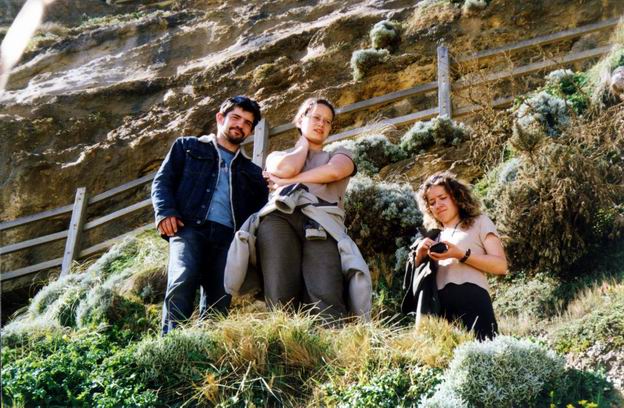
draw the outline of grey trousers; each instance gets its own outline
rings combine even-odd
[[[331,320],[343,318],[347,313],[344,296],[344,279],[341,268],[341,261],[336,242],[329,234],[325,240],[308,240],[305,236],[305,229],[310,220],[297,208],[293,214],[288,214],[277,211],[268,214],[261,220],[257,234],[257,251],[264,281],[264,294],[269,307],[288,305],[298,311],[303,305],[311,307],[313,311],[320,314],[323,318]]]

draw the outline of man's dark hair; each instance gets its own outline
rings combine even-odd
[[[236,107],[238,107],[245,111],[250,112],[254,115],[254,118],[252,126],[252,131],[262,118],[261,114],[260,107],[257,102],[245,96],[240,95],[233,97],[229,98],[221,104],[219,112],[225,116]]]

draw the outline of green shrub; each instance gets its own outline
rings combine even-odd
[[[482,202],[488,213],[492,213],[503,191],[509,184],[514,182],[518,176],[518,172],[523,160],[521,157],[512,157],[492,169],[482,178],[476,183],[473,190]]]
[[[350,234],[366,258],[370,258],[379,253],[394,253],[397,248],[396,239],[403,238],[409,241],[415,234],[418,227],[422,225],[422,216],[417,206],[412,188],[406,184],[376,182],[369,178],[362,176],[357,176],[352,179],[345,195],[346,224]]]
[[[550,390],[546,392],[536,406],[574,407],[585,408],[608,408],[619,406],[613,391],[613,386],[607,381],[603,375],[594,372],[577,370],[573,368],[570,368],[565,370],[559,382]]]
[[[369,71],[374,67],[387,61],[390,55],[388,50],[384,49],[377,49],[372,48],[368,49],[364,49],[356,50],[352,55],[351,62],[350,62],[353,74],[353,78],[356,80],[360,80],[364,78]]]
[[[556,279],[547,275],[540,275],[530,278],[518,278],[506,285],[498,285],[494,298],[494,309],[500,314],[506,316],[515,316],[528,315],[541,319],[552,317],[557,311],[558,306],[564,301],[559,298],[558,290],[561,283]]]
[[[437,394],[449,394],[466,401],[469,406],[492,407],[533,406],[542,393],[551,389],[553,385],[558,383],[564,370],[564,359],[541,346],[526,340],[519,340],[504,336],[500,336],[491,341],[464,343],[456,349],[453,359],[443,377],[443,383],[436,392],[437,398],[442,402],[446,396]]]
[[[57,406],[66,406],[87,405],[89,394],[88,378],[91,372],[111,351],[110,346],[103,335],[93,334],[84,337],[69,341],[56,338],[47,339],[35,352],[31,352],[2,368],[3,398],[13,404]]]
[[[605,209],[612,208],[613,194],[608,180],[620,170],[600,156],[591,157],[578,146],[547,143],[530,158],[523,159],[518,167],[514,180],[490,190],[491,198],[484,200],[490,208],[490,212],[494,217],[501,233],[505,236],[506,248],[514,269],[539,270],[549,270],[555,273],[577,273],[568,268],[603,241],[619,234],[621,228],[617,222],[607,227],[601,220]]]
[[[397,407],[413,407],[421,398],[430,396],[436,385],[440,382],[441,370],[427,367],[417,366],[412,368],[394,368],[374,373],[369,377],[360,379],[357,383],[342,387],[337,387],[333,384],[329,384],[323,387],[325,397],[323,401],[328,406],[373,408],[382,407],[392,408]]]
[[[201,381],[206,371],[214,371],[213,364],[217,362],[224,352],[217,343],[212,333],[203,330],[193,329],[181,329],[173,331],[166,336],[159,338],[151,338],[145,339],[138,344],[134,357],[139,372],[143,381],[155,388],[163,388],[163,392],[168,396],[172,396],[178,387]],[[191,390],[187,390],[187,399],[190,395]]]
[[[400,38],[401,26],[399,22],[388,20],[383,20],[374,25],[370,32],[370,36],[372,47],[376,49],[391,49],[397,46],[400,42]]]
[[[549,136],[554,137],[559,136],[565,127],[570,124],[569,105],[567,101],[561,98],[552,95],[545,91],[542,91],[524,100],[516,110],[516,127],[527,132],[542,132]]]
[[[348,148],[353,154],[353,158],[359,172],[368,176],[372,176],[378,173],[380,169],[390,164],[403,159],[404,157],[403,151],[397,146],[389,141],[385,135],[370,135],[354,140],[339,141],[331,144],[326,148],[329,152],[341,147]]]
[[[575,73],[568,69],[560,69],[551,72],[546,77],[546,83],[545,90],[552,95],[565,99],[574,110],[576,114],[583,114],[589,106],[590,102],[590,96],[588,92],[588,77],[586,73]]]
[[[551,335],[551,341],[557,351],[565,353],[572,352],[582,352],[599,342],[610,343],[615,350],[624,346],[624,302],[624,292],[620,290],[610,294],[602,294],[609,300],[603,299],[603,304],[593,304],[589,313],[566,322],[566,324],[554,331]]]
[[[434,145],[445,146],[457,146],[468,137],[468,129],[462,124],[454,121],[445,117],[438,117],[424,122],[417,122],[402,136],[400,144],[401,149],[409,156],[417,154]]]
[[[135,359],[134,354],[136,350],[136,344],[128,347],[110,355],[98,366],[90,376],[93,405],[102,408],[131,407],[152,407],[161,405],[157,391],[147,388],[146,384],[141,379],[141,373]]]
[[[3,348],[2,382],[3,386],[3,404],[33,406],[63,406],[134,407],[155,406],[156,394],[146,388],[145,384],[139,381],[136,367],[129,358],[131,352],[121,348],[109,336],[93,332],[74,335],[50,335],[32,342],[24,349],[5,360],[4,355],[7,350]]]

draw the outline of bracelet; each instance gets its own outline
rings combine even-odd
[[[464,256],[458,261],[461,263],[465,263],[468,258],[470,257],[471,253],[470,247],[466,252]]]

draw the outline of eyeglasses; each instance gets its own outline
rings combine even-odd
[[[329,127],[331,127],[332,123],[332,121],[325,118],[319,115],[305,115],[308,117],[314,122],[319,123],[321,123],[328,126]]]

